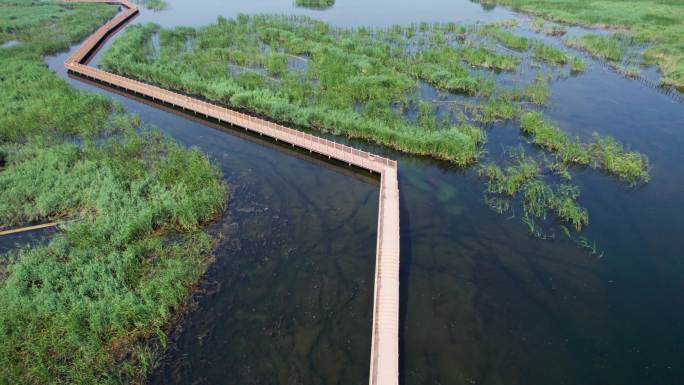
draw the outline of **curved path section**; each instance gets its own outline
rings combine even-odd
[[[108,85],[189,111],[252,131],[328,157],[381,174],[379,203],[374,292],[374,300],[369,385],[398,385],[399,279],[400,248],[399,231],[399,196],[396,161],[382,157],[296,130],[262,119],[184,95],[88,66],[86,61],[99,47],[103,41],[115,33],[139,12],[137,6],[126,0],[64,0],[68,2],[103,2],[123,6],[123,11],[96,31],[83,42],[76,52],[65,61],[65,67],[72,72]]]

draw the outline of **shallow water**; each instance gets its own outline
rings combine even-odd
[[[0,44],[0,48],[8,48],[21,44],[21,42],[17,40],[10,40]]]
[[[0,259],[3,254],[23,248],[47,242],[51,237],[51,235],[55,233],[56,229],[52,228],[44,228],[46,229],[41,229],[0,236]],[[2,261],[0,261],[0,265],[2,265]]]
[[[612,136],[648,156],[654,166],[650,184],[632,190],[595,170],[573,169],[573,181],[583,189],[580,203],[589,209],[591,224],[582,234],[597,242],[604,256],[595,258],[568,241],[533,239],[518,219],[498,216],[483,205],[483,184],[471,170],[461,171],[445,163],[401,154],[352,140],[352,144],[398,159],[401,197],[402,285],[401,375],[403,384],[674,384],[684,377],[684,290],[682,248],[684,200],[684,106],[655,88],[621,77],[602,64],[585,57],[591,66],[586,73],[552,82],[552,102],[545,112],[567,130],[586,139],[594,132]],[[195,309],[189,313],[176,334],[175,344],[150,382],[186,384],[297,384],[365,383],[367,379],[377,198],[377,186],[361,174],[351,175],[276,147],[236,135],[70,79],[73,86],[113,94],[131,111],[183,143],[198,146],[218,163],[233,187],[230,210],[211,230],[224,237]],[[338,0],[332,8],[321,12],[294,7],[290,0],[220,2],[216,0],[195,2],[171,1],[167,12],[144,11],[133,23],[153,21],[166,26],[208,24],[220,14],[229,17],[241,12],[309,14],[337,25],[380,25],[425,21],[487,21],[509,18],[514,14],[503,8],[489,10],[468,1],[368,2]],[[521,143],[516,123],[505,123],[490,128],[488,150],[494,154],[504,145]],[[50,66],[63,75],[64,54],[48,59]]]

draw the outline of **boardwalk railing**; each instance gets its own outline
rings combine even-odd
[[[369,385],[398,385],[399,279],[400,250],[399,233],[399,194],[397,176],[397,162],[392,160],[309,134],[260,118],[132,79],[87,66],[86,62],[104,40],[115,32],[139,12],[137,6],[126,0],[86,0],[81,2],[101,2],[122,5],[124,10],[88,37],[74,53],[64,63],[68,70],[90,79],[185,110],[250,130],[256,133],[353,165],[381,174],[379,201],[372,334]],[[72,0],[65,0],[69,2],[79,2]]]

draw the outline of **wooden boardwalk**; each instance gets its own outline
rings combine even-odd
[[[380,174],[381,178],[379,200],[373,316],[369,385],[398,385],[399,287],[400,242],[399,235],[399,194],[397,176],[397,162],[392,160],[280,125],[276,123],[226,108],[221,106],[88,66],[86,61],[98,49],[102,42],[115,33],[139,12],[137,6],[126,0],[87,0],[83,1],[65,0],[69,2],[103,2],[123,6],[123,11],[92,34],[81,45],[65,62],[65,66],[69,71],[116,88],[229,124],[237,126],[274,139]]]

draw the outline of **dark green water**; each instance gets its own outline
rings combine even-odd
[[[604,257],[592,257],[569,241],[535,239],[518,220],[496,215],[483,204],[483,184],[471,170],[458,170],[445,163],[404,155],[356,141],[352,144],[399,159],[401,200],[402,276],[401,376],[403,384],[597,384],[677,384],[684,378],[684,265],[682,252],[684,228],[684,106],[658,90],[624,78],[588,58],[590,69],[582,75],[552,82],[552,102],[545,112],[566,130],[587,139],[593,131],[612,136],[648,156],[654,166],[650,184],[633,190],[594,170],[573,169],[573,180],[582,190],[581,204],[590,211],[590,225],[582,234],[598,242]],[[212,229],[222,240],[195,307],[177,329],[172,347],[150,382],[154,384],[356,384],[367,383],[377,202],[377,182],[270,146],[71,79],[73,86],[115,95],[131,111],[183,143],[201,148],[221,166],[234,191],[230,208]],[[208,24],[218,15],[233,16],[239,12],[304,13],[340,25],[383,25],[416,21],[489,21],[510,18],[513,14],[502,8],[488,10],[464,0],[423,2],[339,0],[324,12],[295,8],[289,0],[178,2],[162,13],[145,11],[133,23],[154,21],[166,26]],[[516,122],[490,127],[488,150],[494,154],[504,145],[521,143]],[[48,59],[50,66],[63,75],[64,54]]]

